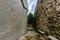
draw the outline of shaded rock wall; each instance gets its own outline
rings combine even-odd
[[[41,0],[38,0],[38,1],[35,13],[36,23],[36,25],[40,30],[45,31],[49,30],[48,29],[47,25],[47,23],[48,25],[47,20],[42,9],[43,3],[41,3]],[[45,30],[43,30],[43,29],[44,29]]]
[[[18,38],[22,35],[26,33],[27,25],[27,12],[23,7],[21,1],[21,0],[0,0],[0,40],[18,40]],[[23,0],[24,4],[24,5],[27,9],[27,0]]]
[[[52,35],[59,39],[60,39],[60,1],[58,0],[38,0],[38,1],[35,13],[36,22],[36,26],[41,30],[46,32],[46,31],[50,33]]]

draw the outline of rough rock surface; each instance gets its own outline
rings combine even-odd
[[[24,35],[19,38],[19,40],[49,40],[43,37],[39,34],[37,33],[33,30],[28,30],[27,34]]]
[[[38,1],[35,13],[36,22],[36,26],[41,30],[45,32],[48,32],[55,37],[59,39],[60,39],[60,0],[38,0]]]
[[[0,40],[16,40],[22,35],[26,33],[27,23],[27,12],[23,7],[21,3],[21,0],[0,0]],[[27,7],[27,0],[23,0],[25,7]]]

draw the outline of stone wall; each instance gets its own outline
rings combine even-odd
[[[38,1],[35,13],[36,22],[36,26],[41,30],[46,32],[47,31],[48,32],[55,37],[59,39],[60,39],[60,1],[58,0],[38,0]]]
[[[21,1],[22,0],[0,0],[0,40],[18,40],[18,39],[21,35],[25,34],[27,30],[26,31],[27,27],[27,12],[23,7]],[[27,9],[27,0],[23,0],[24,4],[24,5]]]
[[[48,25],[47,20],[42,9],[43,3],[42,5],[41,0],[38,0],[37,6],[35,12],[36,24],[36,25],[41,31],[47,31],[48,30],[47,23]],[[43,30],[43,29],[44,29],[45,30]]]

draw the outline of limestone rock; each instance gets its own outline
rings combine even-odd
[[[36,7],[35,14],[36,22],[36,26],[41,30],[45,32],[46,31],[47,31],[52,35],[57,38],[60,39],[60,0],[51,0],[53,1],[49,0],[38,0],[38,3]]]
[[[0,0],[0,40],[16,40],[22,35],[26,33],[27,23],[27,12],[23,7],[21,1],[22,0]],[[24,4],[26,8],[27,6],[27,0],[23,0],[23,2],[26,4]]]

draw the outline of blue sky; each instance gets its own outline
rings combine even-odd
[[[29,12],[34,13],[35,8],[37,3],[37,0],[28,0],[28,13],[31,13]]]

